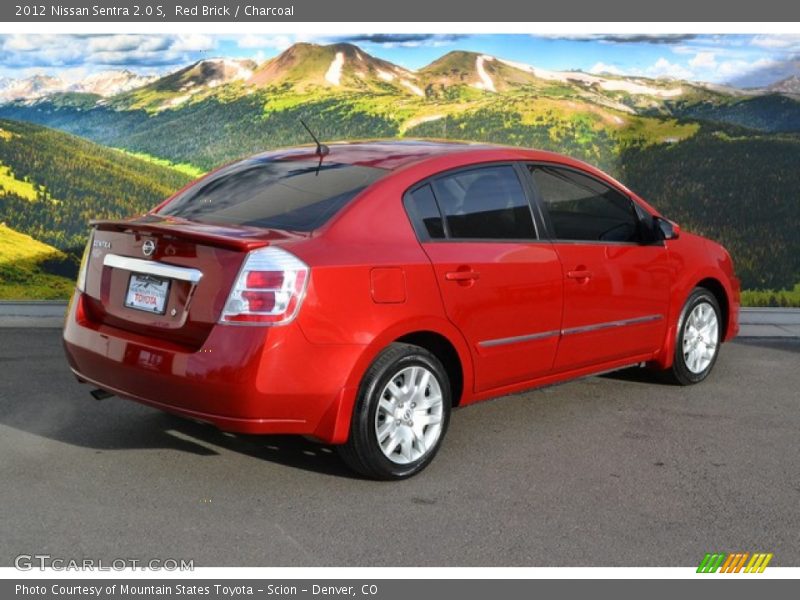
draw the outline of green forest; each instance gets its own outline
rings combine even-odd
[[[161,166],[62,132],[31,124],[0,119],[0,222],[4,243],[0,245],[0,297],[8,297],[10,288],[26,297],[64,297],[71,288],[52,284],[46,275],[73,279],[86,241],[89,220],[97,218],[117,218],[143,212],[189,181],[191,177],[175,169]],[[22,244],[29,248],[14,248]]]

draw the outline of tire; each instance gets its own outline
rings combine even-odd
[[[720,350],[722,320],[721,311],[716,297],[706,288],[698,287],[693,290],[682,309],[677,325],[675,352],[672,368],[667,371],[668,378],[675,383],[682,385],[691,385],[703,381],[712,370],[716,362]]]
[[[429,351],[415,345],[392,343],[376,358],[364,375],[352,416],[349,440],[338,448],[339,454],[350,468],[369,478],[385,480],[403,479],[420,472],[432,461],[442,443],[449,423],[451,404],[451,385],[441,362]]]

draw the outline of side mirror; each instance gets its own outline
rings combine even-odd
[[[664,218],[656,217],[655,220],[656,231],[662,240],[671,240],[678,239],[680,234],[680,229],[678,225]]]

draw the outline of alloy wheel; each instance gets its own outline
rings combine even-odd
[[[391,378],[382,391],[375,415],[375,432],[378,443],[385,457],[397,464],[408,464],[418,460],[427,454],[430,449],[434,448],[442,431],[443,409],[443,397],[440,384],[435,374],[423,366],[414,365],[401,369]]]
[[[716,311],[709,302],[700,302],[692,310],[685,321],[683,335],[683,358],[687,369],[694,374],[702,373],[713,361],[719,345],[719,324]]]

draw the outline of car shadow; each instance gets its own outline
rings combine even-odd
[[[100,451],[111,451],[135,449],[164,449],[187,453],[202,457],[213,457],[228,451],[288,467],[345,478],[360,478],[346,467],[333,447],[324,445],[299,436],[279,435],[247,435],[224,432],[208,424],[196,422],[166,413],[158,412],[154,409],[144,408],[148,413],[128,418],[122,415],[111,423],[103,419],[93,422],[90,431],[88,427],[59,429],[55,431],[37,431],[38,434],[65,443],[91,448]],[[128,401],[111,398],[103,402],[117,404]],[[91,414],[93,400],[89,399],[85,410]]]
[[[334,447],[319,443],[301,436],[285,435],[249,435],[224,432],[211,425],[193,421],[165,413],[157,415],[162,424],[162,431],[169,436],[201,447],[213,454],[218,454],[211,448],[216,447],[261,460],[308,471],[341,477],[357,479],[361,478],[345,466]]]
[[[43,438],[74,446],[91,449],[97,452],[133,450],[172,450],[205,458],[213,458],[225,452],[233,452],[259,460],[297,469],[339,477],[361,479],[343,463],[334,448],[299,436],[277,435],[242,435],[223,432],[210,425],[189,420],[114,397],[98,402],[89,397],[89,388],[72,381],[60,381],[56,391],[45,394],[25,394],[6,389],[0,390],[0,425]]]
[[[669,386],[675,386],[679,385],[664,374],[646,368],[631,367],[602,374],[598,377],[623,381]],[[777,350],[792,353],[800,353],[800,338],[776,338],[736,338],[732,343],[739,345]]]
[[[76,405],[74,410],[82,413],[80,424],[67,422],[61,428],[43,430],[39,425],[31,432],[65,443],[106,451],[138,449],[163,449],[183,452],[202,457],[215,457],[226,451],[233,452],[263,461],[312,472],[347,478],[361,478],[346,467],[333,447],[322,444],[300,436],[280,435],[247,435],[224,432],[211,425],[186,419],[146,407],[135,405],[125,406],[129,401],[114,397],[101,401],[102,409],[93,406],[97,402],[89,398],[87,387],[78,391],[88,393],[83,407]],[[92,418],[93,413],[104,415],[119,410],[114,419]]]
[[[89,393],[92,386],[79,384],[69,369],[64,358],[59,332],[47,329],[0,329],[0,368],[4,374],[0,381],[0,425],[43,438],[79,447],[92,449],[96,452],[143,449],[167,449],[212,458],[228,451],[288,467],[345,478],[360,478],[345,465],[334,448],[299,436],[273,435],[242,435],[223,432],[208,424],[192,421],[126,400],[113,397],[100,401],[93,400]],[[0,454],[4,442],[0,438]]]
[[[616,380],[654,385],[672,386],[677,385],[662,374],[652,370],[636,366],[601,374],[599,377]]]

